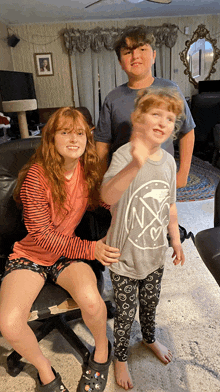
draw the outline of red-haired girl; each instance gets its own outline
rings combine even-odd
[[[6,265],[5,275],[1,286],[0,299],[0,327],[2,334],[16,351],[38,369],[38,391],[55,392],[68,392],[61,379],[60,375],[52,368],[49,360],[44,356],[32,331],[27,322],[31,306],[42,288],[48,276],[70,293],[81,309],[83,320],[93,335],[95,342],[95,349],[89,361],[90,378],[100,385],[99,390],[104,390],[110,358],[111,346],[106,336],[106,306],[98,291],[96,277],[90,265],[97,258],[104,266],[118,261],[119,253],[118,249],[106,245],[104,239],[97,241],[82,240],[73,233],[88,207],[93,208],[97,206],[99,202],[100,172],[98,159],[93,142],[92,132],[83,115],[76,109],[66,107],[58,110],[52,115],[42,131],[41,143],[37,150],[30,160],[20,172],[14,195],[15,200],[22,205],[24,221],[28,233],[26,237],[20,241],[15,243]],[[85,390],[84,379],[82,375],[77,391]],[[98,370],[99,376],[95,380]]]

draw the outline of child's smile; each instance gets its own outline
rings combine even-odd
[[[141,116],[140,123],[135,122],[133,125],[136,130],[143,133],[147,142],[160,145],[161,144],[170,137],[173,132],[175,126],[176,116],[173,112],[168,111],[164,105],[159,107],[154,107],[149,110]]]

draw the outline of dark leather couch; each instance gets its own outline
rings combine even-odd
[[[205,160],[212,161],[213,154],[215,147],[214,142],[213,129],[216,124],[220,122],[220,92],[203,92],[203,93],[192,96],[191,105],[191,112],[193,117],[196,124],[195,131],[195,140],[194,155],[199,157]]]

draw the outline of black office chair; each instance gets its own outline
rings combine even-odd
[[[213,127],[214,149],[214,151],[212,159],[212,165],[216,167],[220,168],[220,122]]]
[[[26,234],[26,230],[22,220],[21,211],[17,207],[13,199],[13,192],[17,178],[18,173],[21,168],[28,160],[33,153],[40,142],[40,137],[35,138],[21,139],[0,145],[0,275],[4,274],[4,268],[7,256],[11,251],[14,242],[23,238]],[[86,347],[66,322],[81,318],[81,312],[77,305],[70,296],[69,293],[56,284],[48,281],[43,288],[36,299],[32,307],[29,319],[30,325],[32,320],[38,320],[41,322],[39,327],[35,332],[38,342],[42,339],[54,329],[57,329],[71,345],[81,357],[84,364],[87,362],[90,353]],[[99,208],[95,213],[91,212],[86,213],[78,227],[75,233],[83,239],[97,240],[105,236],[108,226],[105,217],[100,217]],[[18,375],[23,368],[25,364],[20,361],[21,357],[17,352],[13,351],[7,358],[8,372],[12,377]],[[104,284],[103,273],[104,267],[96,260],[92,262],[92,266],[96,275],[100,293],[102,293]],[[109,318],[113,317],[114,309],[110,301],[106,301],[107,313]],[[102,225],[96,225],[96,213]]]
[[[208,268],[220,287],[220,181],[215,192],[215,197],[214,220],[214,228],[207,229],[202,231],[198,232],[195,237],[195,244],[198,251],[207,268]]]

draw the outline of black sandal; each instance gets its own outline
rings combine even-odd
[[[83,373],[80,380],[77,388],[77,392],[91,392],[96,391],[103,392],[105,388],[107,381],[108,376],[108,372],[111,361],[111,344],[112,343],[108,342],[108,358],[107,362],[103,363],[98,363],[94,361],[94,350],[92,354],[91,354],[87,364],[83,367]]]
[[[37,391],[42,392],[69,392],[68,390],[63,383],[61,379],[61,377],[59,373],[55,373],[57,372],[52,368],[53,371],[55,376],[55,379],[51,382],[49,384],[43,385],[40,379],[39,374],[36,376],[38,376],[38,380]]]

